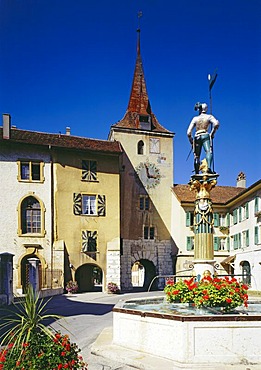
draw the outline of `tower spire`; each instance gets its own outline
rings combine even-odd
[[[114,127],[121,127],[135,129],[140,129],[152,131],[165,132],[170,132],[158,123],[156,116],[152,112],[147,91],[142,61],[141,55],[140,38],[140,23],[137,32],[137,51],[135,67],[132,85],[127,110],[123,118],[114,125]],[[138,12],[138,21],[142,15],[142,12]]]

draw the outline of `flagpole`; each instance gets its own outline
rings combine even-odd
[[[211,92],[216,80],[217,76],[217,69],[216,69],[211,77],[210,73],[208,76],[209,86],[209,97],[210,111],[211,116],[212,114],[212,92]],[[213,139],[211,139],[211,146],[213,162],[213,172],[215,172],[214,167],[214,152],[213,143]],[[212,130],[212,123],[211,125],[211,132]]]

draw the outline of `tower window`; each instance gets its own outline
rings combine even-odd
[[[144,153],[144,143],[141,139],[138,143],[138,145],[137,150],[139,155],[143,155]]]

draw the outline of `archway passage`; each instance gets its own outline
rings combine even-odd
[[[251,285],[251,267],[249,262],[247,261],[243,261],[241,262],[242,272],[242,279],[244,283],[244,284]]]
[[[143,291],[147,291],[150,284],[153,279],[156,275],[156,268],[153,262],[149,260],[145,259],[141,259],[141,260],[135,262],[132,268],[132,280],[133,288],[134,290]],[[150,290],[157,290],[158,288],[157,281],[155,281],[152,286]]]
[[[41,263],[38,257],[34,254],[29,254],[22,258],[21,263],[21,277],[22,293],[25,294],[26,292],[26,290],[29,284],[29,263],[28,259],[33,258],[35,258],[39,260],[38,267],[38,273],[39,283],[38,281],[39,290],[41,290],[42,286],[42,268]]]
[[[79,292],[102,291],[102,271],[100,267],[94,264],[84,264],[77,269],[75,275],[75,280],[77,281],[79,289]]]

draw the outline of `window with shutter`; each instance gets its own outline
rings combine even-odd
[[[192,251],[194,248],[194,240],[193,238],[188,236],[187,239],[187,251]]]
[[[76,215],[98,216],[102,217],[107,215],[106,214],[106,199],[105,195],[93,195],[77,193],[73,193],[73,213]]]
[[[218,213],[214,213],[213,215],[214,219],[214,227],[219,227],[220,226],[220,222],[219,215]]]
[[[220,238],[218,237],[214,237],[214,251],[219,251],[220,242]]]
[[[193,226],[194,220],[194,216],[193,212],[186,212],[186,227],[188,227]]]
[[[82,230],[82,252],[97,252],[97,231],[84,230],[83,232]]]
[[[97,161],[89,160],[82,160],[82,180],[87,181],[97,181]]]

